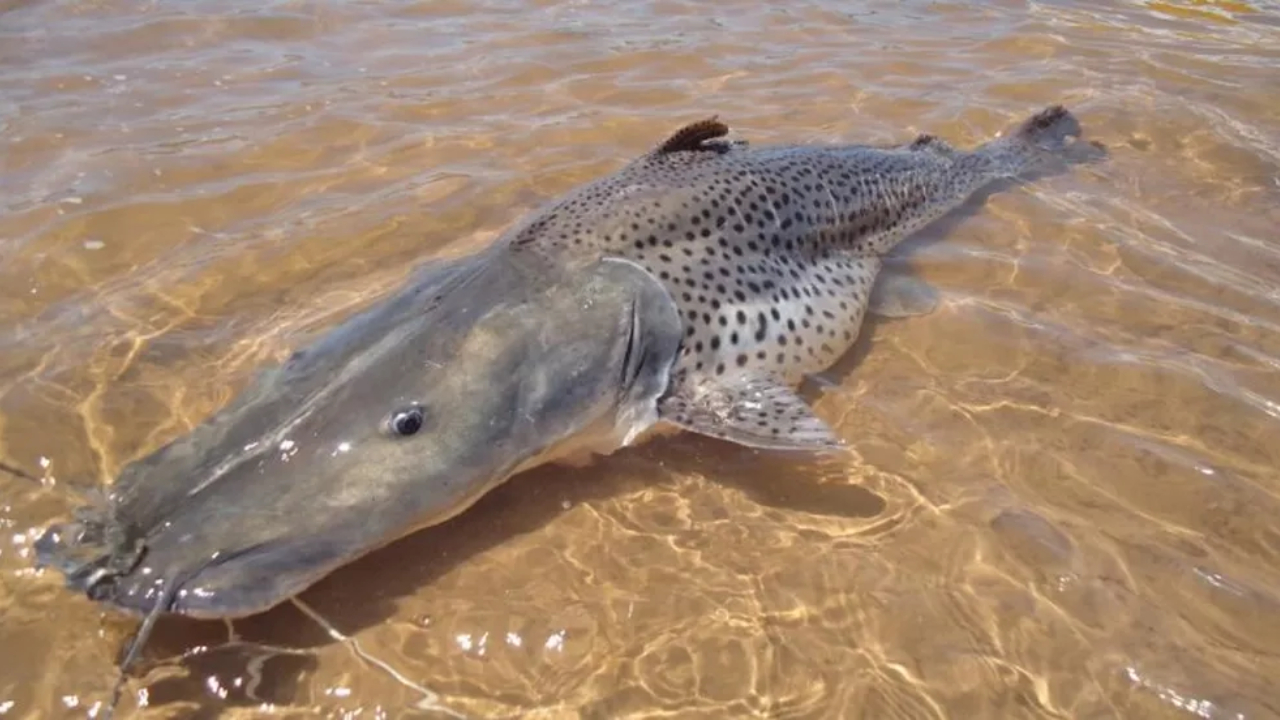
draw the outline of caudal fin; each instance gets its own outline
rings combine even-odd
[[[1076,117],[1062,105],[1053,105],[1035,114],[1019,123],[1010,135],[1018,142],[1048,151],[1062,150],[1071,138],[1079,138],[1083,131]]]
[[[1075,115],[1062,105],[1052,105],[1021,121],[999,138],[985,144],[976,153],[994,164],[997,174],[1014,175],[1056,161],[1073,163],[1094,161],[1106,156],[1105,148],[1099,143],[1083,141],[1081,125]]]

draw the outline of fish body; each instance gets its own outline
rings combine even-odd
[[[565,262],[607,256],[633,260],[662,282],[679,308],[685,335],[662,406],[661,419],[693,431],[761,448],[814,448],[841,444],[789,391],[806,376],[828,368],[854,344],[869,307],[893,316],[927,313],[937,301],[928,287],[896,275],[877,284],[885,255],[908,236],[965,202],[975,191],[1000,178],[1010,178],[1061,154],[1067,140],[1081,133],[1075,116],[1055,105],[1023,121],[1008,134],[967,153],[930,134],[898,146],[838,145],[749,146],[724,140],[729,127],[713,118],[683,127],[655,149],[613,174],[578,188],[530,218],[508,237],[514,251],[538,252]],[[740,415],[753,392],[771,398],[749,422]]]
[[[461,513],[492,488],[523,469],[588,453],[610,453],[665,425],[756,448],[839,452],[844,443],[793,391],[803,376],[825,369],[853,345],[868,310],[899,316],[927,312],[937,300],[926,287],[881,274],[882,256],[907,236],[960,204],[982,186],[1061,156],[1080,128],[1069,111],[1053,106],[973,151],[962,151],[928,135],[898,146],[832,145],[755,147],[725,140],[729,128],[715,119],[690,124],[616,172],[553,200],[473,257],[430,263],[390,298],[337,326],[283,365],[263,372],[237,398],[193,431],[126,467],[101,502],[82,507],[73,520],[52,525],[36,544],[37,562],[63,572],[68,585],[107,605],[134,613],[234,617],[260,612],[298,593],[333,570],[387,543]]]

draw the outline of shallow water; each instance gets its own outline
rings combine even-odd
[[[926,131],[969,146],[1040,106],[1063,101],[1112,152],[1110,161],[991,194],[901,247],[900,259],[941,290],[945,302],[929,317],[870,323],[852,355],[823,377],[816,407],[859,452],[849,467],[810,467],[687,436],[657,441],[583,469],[536,470],[511,481],[453,523],[412,536],[336,573],[301,598],[343,641],[292,604],[234,624],[163,621],[122,700],[120,717],[651,717],[1280,718],[1280,62],[1280,5],[1265,1],[792,3],[440,0],[429,2],[9,2],[0,14],[0,458],[44,477],[42,485],[0,474],[0,716],[75,717],[98,713],[114,682],[114,660],[137,622],[102,612],[31,566],[31,543],[41,527],[73,507],[72,488],[108,483],[121,465],[188,428],[229,398],[256,368],[397,283],[417,261],[474,248],[550,196],[619,166],[684,122],[717,113],[750,141],[893,141]]]

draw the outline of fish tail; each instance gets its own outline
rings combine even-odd
[[[1055,161],[1086,162],[1105,157],[1105,148],[1099,143],[1081,141],[1083,131],[1077,117],[1064,106],[1055,104],[1025,118],[1000,137],[981,146],[974,154],[986,161],[995,174],[1008,176],[1017,175]]]
[[[1059,151],[1066,147],[1068,138],[1079,138],[1083,131],[1076,117],[1062,105],[1053,105],[1033,115],[1019,123],[1011,134],[1017,142],[1051,151]]]

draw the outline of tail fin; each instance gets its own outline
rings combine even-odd
[[[1062,105],[1052,105],[1021,121],[1001,137],[984,144],[974,153],[993,163],[996,174],[1015,175],[1054,161],[1074,163],[1094,161],[1106,156],[1105,148],[1099,143],[1080,140],[1083,132],[1076,116]]]
[[[1079,138],[1083,131],[1076,117],[1062,105],[1053,105],[1035,114],[1019,123],[1010,135],[1020,143],[1051,151],[1065,148],[1068,138]]]

